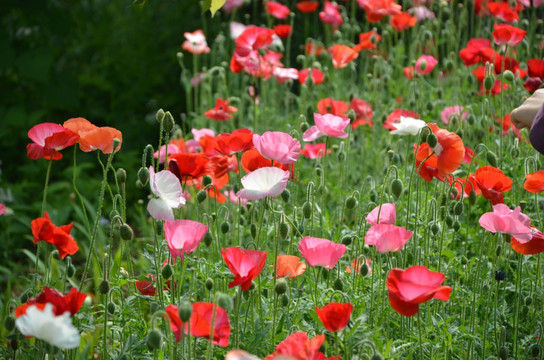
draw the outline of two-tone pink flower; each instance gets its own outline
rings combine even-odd
[[[331,137],[344,139],[348,137],[348,133],[344,130],[348,126],[350,121],[349,118],[340,117],[329,113],[323,114],[314,113],[314,119],[315,125],[306,130],[303,135],[303,140],[307,142],[313,141],[323,136],[327,136]]]

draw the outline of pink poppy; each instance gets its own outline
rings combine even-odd
[[[341,15],[338,9],[338,5],[334,5],[331,1],[325,1],[323,10],[319,14],[320,19],[323,23],[331,25],[336,28],[344,23]]]
[[[304,258],[308,263],[309,266],[321,266],[327,269],[332,269],[343,255],[346,250],[346,246],[342,244],[338,244],[332,241],[326,239],[310,237],[303,237],[300,242],[298,248]]]
[[[289,8],[286,6],[278,2],[272,1],[268,1],[266,4],[266,12],[272,16],[278,19],[283,20],[287,18],[290,12]]]
[[[372,245],[376,246],[376,250],[381,253],[392,252],[397,252],[401,250],[412,235],[412,231],[407,230],[403,227],[398,226],[391,224],[378,224],[371,227],[367,232],[365,236],[365,243],[368,245]]]
[[[500,203],[493,205],[493,212],[488,212],[482,215],[479,220],[480,225],[485,229],[493,233],[504,233],[512,235],[521,243],[526,243],[532,239],[532,233],[530,225],[530,218],[521,212],[521,208],[519,206],[512,210],[505,204]]]
[[[438,61],[432,56],[426,55],[422,55],[416,60],[415,67],[415,71],[419,74],[426,75],[430,73],[435,67],[438,63]]]
[[[228,191],[224,191],[223,194],[227,198],[233,203],[236,204],[238,204],[240,200],[240,204],[243,206],[245,206],[247,204],[248,200],[246,199],[244,199],[236,195],[236,193],[234,190],[230,190]]]
[[[28,133],[28,137],[34,142],[27,145],[27,155],[30,159],[35,160],[42,158],[56,160],[62,159],[62,154],[58,151],[75,144],[79,140],[79,135],[73,131],[55,123],[44,123],[33,126]]]
[[[383,203],[382,205],[375,208],[369,213],[365,220],[373,226],[379,224],[377,223],[386,224],[394,224],[396,220],[396,205],[389,203]],[[379,222],[378,221],[378,213],[379,215]]]
[[[344,131],[350,122],[349,118],[345,118],[338,116],[330,114],[326,114],[322,115],[314,112],[314,117],[315,125],[306,130],[303,135],[303,140],[307,142],[315,140],[323,136],[327,136],[331,137],[344,139],[348,137],[348,133]]]
[[[283,83],[288,80],[298,80],[298,70],[294,68],[285,68],[275,67],[273,71],[273,74],[276,79],[280,84]]]
[[[252,51],[257,50],[263,49],[267,47],[272,43],[273,40],[274,30],[255,26],[250,26],[243,31],[236,39],[235,42],[236,46],[235,50],[235,54],[242,57],[247,57]]]
[[[228,285],[228,289],[241,284],[241,290],[244,291],[249,290],[252,282],[261,272],[266,262],[267,252],[262,251],[242,249],[237,247],[232,247],[225,249],[221,249],[221,254],[223,259],[234,276],[234,279]]]
[[[269,131],[262,134],[264,135],[253,134],[253,143],[255,147],[261,154],[265,158],[276,161],[282,164],[290,164],[296,162],[300,154],[301,147],[300,142],[286,133],[277,131]]]
[[[407,10],[407,12],[415,17],[418,21],[422,21],[428,19],[434,19],[436,14],[425,6],[417,6]]]
[[[241,181],[244,188],[237,193],[236,196],[248,200],[258,200],[269,196],[271,197],[275,197],[281,194],[285,190],[290,174],[289,170],[288,172],[276,167],[264,167],[255,170],[243,177]]]
[[[463,107],[458,105],[454,105],[456,106],[446,107],[441,113],[441,119],[444,124],[449,124],[450,120],[453,116],[457,116],[461,121],[465,121],[469,115],[468,112],[464,111]]]
[[[0,215],[1,215],[5,214],[6,210],[6,206],[5,205],[0,203]]]
[[[179,257],[183,259],[184,254],[188,254],[192,252],[196,249],[206,233],[208,229],[208,226],[192,220],[177,220],[171,221],[167,220],[164,224],[164,232],[168,247],[173,258]]]
[[[324,156],[326,144],[322,143],[316,144],[311,144],[307,143],[309,144],[305,144],[305,148],[301,150],[301,153],[305,156],[311,159],[317,159],[318,157],[322,157]],[[331,149],[327,149],[327,154],[331,152]]]
[[[160,149],[160,151],[156,151],[154,154],[154,158],[159,158],[159,154],[160,152],[160,156],[159,163],[162,164],[165,162],[166,153],[168,153],[168,155],[176,154],[181,152],[176,144],[169,144],[167,145],[162,145]]]
[[[210,49],[207,44],[205,36],[202,30],[197,30],[192,33],[188,32],[184,33],[186,40],[182,45],[182,49],[183,49],[194,54],[210,53]]]
[[[147,206],[148,211],[152,217],[158,220],[174,220],[173,208],[178,208],[185,204],[185,200],[180,181],[176,175],[167,170],[163,170],[155,174],[153,167],[149,167],[150,179],[150,186],[152,193],[158,197],[150,200]]]

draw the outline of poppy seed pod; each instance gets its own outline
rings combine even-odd
[[[188,301],[184,301],[179,307],[178,311],[180,319],[184,322],[188,322],[191,317],[192,313],[192,306],[190,302]]]
[[[141,167],[137,173],[138,179],[144,187],[148,182],[150,177],[149,170],[145,167]]]
[[[275,290],[275,292],[279,295],[281,295],[285,293],[287,291],[288,285],[286,280],[282,278],[281,278],[276,281]]]
[[[150,351],[153,351],[160,348],[161,347],[162,339],[162,333],[157,329],[153,329],[148,333],[146,341],[147,346]]]
[[[156,114],[156,119],[158,123],[161,123],[164,118],[165,114],[164,110],[162,108],[158,110]]]

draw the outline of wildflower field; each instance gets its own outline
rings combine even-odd
[[[33,176],[5,177],[0,184],[0,238],[2,253],[0,359],[225,359],[229,360],[418,359],[541,359],[544,312],[543,254],[544,174],[541,155],[531,146],[528,133],[509,114],[541,87],[544,77],[544,34],[542,1],[420,0],[324,0],[213,0],[190,3],[192,19],[178,13],[177,44],[161,65],[175,73],[170,91],[183,110],[177,113],[150,99],[140,116],[151,121],[152,130],[119,117],[102,118],[88,106],[62,119],[47,110],[25,120],[26,143],[16,142],[16,152],[27,155],[11,165],[6,156],[1,165]],[[31,89],[15,67],[0,76]],[[135,1],[125,6],[153,14],[155,2]],[[126,79],[152,75],[156,67],[132,73],[127,66]],[[12,33],[15,40],[39,30],[30,27]],[[19,136],[2,129],[2,141]],[[1,24],[15,24],[12,12]]]

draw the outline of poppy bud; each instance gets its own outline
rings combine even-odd
[[[289,231],[289,226],[285,222],[281,222],[279,226],[279,232],[280,236],[282,239],[286,239],[288,235]]]
[[[192,314],[192,306],[190,302],[189,301],[185,301],[179,306],[178,311],[178,312],[180,319],[184,322],[188,322]]]
[[[499,349],[499,358],[502,360],[506,360],[508,357],[509,353],[508,349],[504,346],[501,346]]]
[[[265,287],[262,291],[262,296],[265,296],[263,297],[268,298],[268,289],[266,288]],[[252,282],[253,288],[254,286]],[[251,287],[250,290],[252,290]]]
[[[502,281],[506,279],[506,272],[503,270],[499,270],[495,271],[495,280],[498,281]]]
[[[307,200],[303,205],[303,206],[302,210],[304,218],[309,219],[311,216],[312,210],[312,206]]]
[[[197,200],[200,204],[201,203],[206,200],[207,196],[207,194],[205,190],[200,190],[197,194]]]
[[[376,353],[371,357],[371,360],[383,360],[383,358],[380,354]]]
[[[163,109],[162,108],[158,110],[156,114],[156,120],[159,122],[157,123],[161,123],[165,115],[165,113]]]
[[[121,183],[125,183],[126,181],[127,174],[125,170],[123,168],[119,168],[118,170],[117,168],[116,174],[117,180]]]
[[[491,166],[495,167],[499,166],[498,165],[497,157],[495,153],[491,151],[488,151],[486,155],[486,159]]]
[[[343,162],[344,161],[346,157],[346,153],[344,151],[340,151],[339,153],[338,151],[337,158],[339,162]]]
[[[4,326],[10,333],[15,327],[15,320],[11,315],[7,315],[4,321]]]
[[[474,205],[476,201],[476,194],[474,190],[472,189],[469,194],[469,203],[472,205]]]
[[[394,179],[391,183],[391,191],[392,193],[395,197],[397,199],[402,195],[403,189],[403,184],[401,180],[397,178],[398,179]]]
[[[503,73],[503,77],[505,81],[510,82],[514,81],[514,75],[512,71],[510,70],[505,70]]]
[[[462,265],[466,265],[468,262],[468,261],[467,257],[463,255],[463,257],[462,255],[460,261]]]
[[[120,226],[119,231],[120,236],[122,240],[128,241],[133,240],[133,238],[134,236],[132,228],[127,224],[125,223]]]
[[[164,279],[168,279],[172,276],[173,272],[172,266],[170,264],[166,264],[162,269],[161,273]]]
[[[429,101],[426,103],[426,107],[427,111],[432,111],[434,107],[434,103],[431,101]]]
[[[454,213],[456,216],[460,216],[463,212],[464,208],[462,201],[459,201],[454,207]]]
[[[445,222],[448,227],[452,227],[453,223],[453,221],[454,221],[452,216],[448,215],[447,214],[445,221]]]
[[[309,124],[305,121],[300,123],[300,128],[301,132],[304,132],[309,129]]]
[[[230,229],[230,224],[227,222],[225,221],[221,223],[220,228],[221,233],[226,234]]]
[[[519,156],[520,152],[518,147],[513,147],[511,151],[511,156],[513,159],[517,159]]]
[[[135,184],[137,188],[142,189],[146,186],[145,185],[144,186],[138,178],[135,183]]]
[[[59,252],[57,249],[54,249],[51,253],[51,255],[54,259],[58,260],[60,259]]]
[[[212,243],[213,239],[212,236],[208,231],[204,236],[203,239],[204,243],[208,248]]]
[[[149,171],[146,167],[141,167],[137,173],[138,179],[141,183],[143,186],[147,185],[150,176]]]
[[[457,220],[456,219],[453,223],[453,227],[452,225],[454,231],[457,232],[460,230],[461,226],[459,221]]]
[[[333,288],[336,290],[341,291],[343,291],[344,286],[341,278],[336,278],[333,284]]]
[[[437,224],[435,223],[431,225],[431,231],[433,235],[436,235],[440,230],[440,226]]]
[[[290,191],[287,189],[286,189],[280,194],[282,195],[280,195],[283,201],[287,203],[289,202],[290,196]]]
[[[298,225],[297,229],[300,234],[303,234],[305,229],[303,224],[302,223]],[[293,230],[293,236],[296,236],[295,230]]]
[[[369,267],[367,263],[366,265],[366,261],[361,267],[360,272],[361,276],[365,276],[367,275],[369,271]]]
[[[289,296],[288,298],[287,294],[283,294],[282,297],[282,305],[285,307],[287,307],[289,303]]]
[[[454,62],[449,59],[448,59],[445,64],[446,68],[446,69],[448,72],[452,72],[454,68]]]
[[[286,280],[282,278],[281,278],[276,281],[275,290],[278,295],[282,295],[283,294],[287,291],[288,285]]]
[[[323,279],[327,280],[329,276],[329,272],[327,271],[322,271],[322,274],[321,272]]]
[[[441,99],[443,96],[443,92],[442,88],[437,88],[436,93],[438,98]]]
[[[499,256],[502,251],[502,246],[500,245],[499,244],[496,248],[495,254],[497,255],[495,256]]]
[[[28,291],[24,292],[21,296],[21,303],[26,303],[32,295],[31,296],[30,291]]]
[[[98,288],[99,293],[104,295],[109,293],[110,287],[110,285],[108,281],[107,280],[103,280],[100,284]]]
[[[205,287],[206,287],[208,291],[212,290],[213,286],[214,286],[214,282],[213,279],[209,278],[207,278],[205,283]]]
[[[524,302],[526,306],[530,306],[533,302],[533,301],[532,297],[529,296],[525,298],[524,301]]]
[[[524,211],[527,206],[527,202],[523,200],[519,202],[519,204],[521,211]]]
[[[371,189],[370,196],[370,200],[375,203],[376,203],[378,199],[378,195],[376,190],[374,188],[372,191]]]
[[[541,352],[541,348],[539,344],[534,344],[529,347],[529,352],[534,358],[538,358]]]
[[[352,237],[349,235],[344,236],[341,240],[341,243],[347,246],[349,246],[352,242]]]
[[[15,352],[18,348],[18,343],[17,338],[12,338],[10,341],[10,345],[9,343],[10,348],[14,350]]]
[[[117,138],[114,138],[113,141],[113,147],[114,151],[118,148],[121,143],[121,140]]]
[[[70,278],[74,276],[76,271],[76,269],[73,264],[69,264],[66,269],[66,274],[68,278]]]
[[[108,306],[107,309],[109,314],[113,315],[115,313],[116,309],[115,304],[110,302],[109,304],[108,302]]]
[[[414,108],[416,106],[416,102],[415,99],[410,99],[408,103],[408,107],[410,108]]]
[[[170,134],[173,129],[175,125],[175,122],[171,113],[169,112],[171,111],[166,111],[163,118],[161,123],[163,128],[166,133],[166,134]]]
[[[351,196],[346,199],[345,204],[346,208],[350,210],[354,208],[357,204],[357,201],[355,197]]]
[[[315,167],[315,172],[318,177],[320,177],[322,174],[322,169],[320,164],[317,164]]]
[[[486,76],[484,80],[484,89],[485,87],[486,91],[490,91],[493,86],[495,81],[494,80],[493,76]]]
[[[212,179],[209,175],[205,175],[202,179],[202,184],[203,186],[207,186],[212,184]]]
[[[153,351],[160,348],[161,347],[162,339],[162,333],[157,329],[153,329],[148,333],[146,341],[147,346],[150,351]]]
[[[250,226],[250,234],[253,240],[254,239],[255,241],[257,234],[257,228],[256,224],[252,223]]]
[[[218,305],[226,311],[228,312],[232,310],[234,307],[234,303],[232,297],[226,294],[219,292],[217,294],[216,292],[217,305]]]
[[[473,114],[469,114],[467,118],[467,121],[469,125],[474,125],[475,121],[475,116]]]
[[[116,216],[120,216],[120,214],[116,209],[112,209],[114,210],[111,210],[109,216],[110,220],[114,220],[112,219],[116,217]]]
[[[461,138],[463,138],[464,133],[462,129],[458,129],[456,132],[457,135]]]

